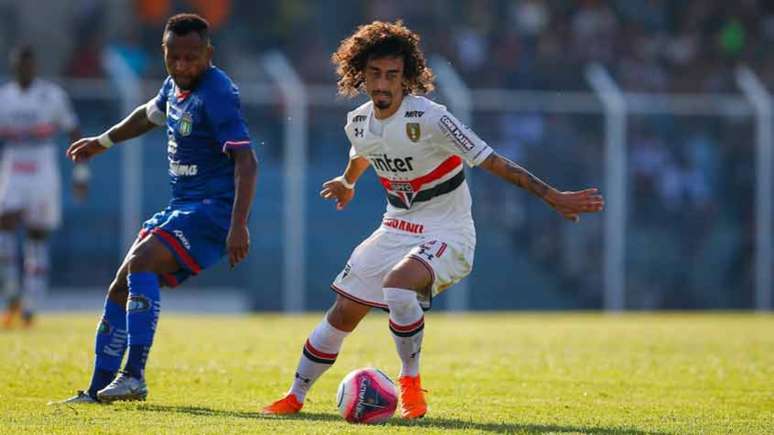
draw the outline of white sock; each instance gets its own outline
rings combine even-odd
[[[314,383],[335,361],[344,339],[349,333],[335,328],[324,318],[311,333],[304,345],[290,393],[294,394],[299,402],[304,402],[307,393]]]
[[[14,232],[4,231],[0,231],[0,283],[2,292],[4,296],[10,299],[18,296],[19,292],[19,271],[17,255],[17,240]]]
[[[389,309],[389,327],[396,345],[397,351],[402,363],[400,376],[417,376],[419,372],[419,363],[424,326],[424,314],[418,301],[416,292],[397,288],[383,288],[384,297]]]
[[[24,288],[22,301],[22,305],[25,313],[34,313],[38,310],[47,290],[48,284],[48,242],[40,240],[28,239],[25,244],[24,261]]]

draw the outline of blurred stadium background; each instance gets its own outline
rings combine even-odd
[[[41,76],[60,82],[71,95],[85,134],[97,134],[155,94],[165,74],[160,54],[161,27],[171,13],[190,10],[203,14],[214,26],[215,61],[240,84],[244,110],[261,164],[258,192],[251,221],[253,249],[246,263],[231,271],[223,264],[174,291],[192,309],[317,311],[333,301],[327,286],[342,267],[352,248],[377,226],[386,201],[372,174],[359,184],[357,201],[340,214],[318,197],[318,186],[344,168],[349,145],[342,130],[346,112],[360,103],[336,98],[330,52],[360,23],[401,18],[420,35],[440,82],[434,95],[498,150],[563,189],[599,186],[607,197],[608,211],[571,226],[538,201],[474,169],[470,175],[479,240],[474,271],[464,283],[436,301],[436,307],[455,309],[771,309],[771,141],[771,97],[763,91],[774,88],[774,57],[767,52],[774,44],[774,3],[761,0],[727,2],[647,0],[575,1],[432,0],[426,1],[72,0],[28,1],[0,0],[0,48],[4,54],[22,39],[36,46]],[[169,197],[165,140],[159,130],[135,144],[124,144],[94,161],[90,198],[79,204],[65,191],[64,224],[52,243],[52,288],[48,308],[95,309],[139,223],[164,206]],[[67,180],[72,166],[62,157],[62,172]]]

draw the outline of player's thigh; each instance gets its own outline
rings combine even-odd
[[[122,306],[124,306],[128,297],[128,285],[127,281],[128,269],[128,262],[136,246],[145,239],[149,237],[150,233],[141,233],[135,240],[125,256],[114,277],[114,278],[109,287],[107,297]]]
[[[442,236],[428,240],[412,249],[401,263],[388,275],[399,280],[393,284],[403,284],[409,288],[418,291],[423,299],[437,295],[466,277],[472,269],[474,257],[475,240],[470,238],[461,240],[453,237],[446,237]],[[422,267],[426,273],[420,273],[416,267]],[[429,275],[429,281],[424,280]]]
[[[61,188],[58,171],[49,165],[50,171],[44,171],[32,179],[28,187],[28,192],[25,200],[26,204],[23,211],[23,221],[26,228],[38,231],[51,232],[60,226],[62,218],[61,203]]]
[[[10,211],[6,212],[2,212],[0,215],[0,230],[5,231],[13,231],[17,229],[20,223],[22,215],[20,211]]]
[[[0,184],[0,229],[7,231],[14,230],[20,225],[26,203],[27,190],[26,185],[27,178],[14,174],[10,166],[4,162],[0,167]]]
[[[334,304],[328,311],[326,316],[329,323],[334,327],[342,331],[349,332],[353,331],[362,319],[367,315],[371,308],[370,306],[356,302],[337,294],[337,298]]]
[[[383,283],[383,287],[388,288],[396,288],[413,290],[419,292],[427,292],[433,281],[433,274],[426,264],[413,257],[407,256],[402,259],[399,263],[395,265],[385,277]]]
[[[132,249],[126,264],[128,273],[149,272],[159,274],[172,273],[177,271],[180,267],[175,257],[166,245],[161,242],[157,237],[147,237],[135,246]]]
[[[48,239],[50,232],[48,229],[38,228],[27,228],[27,238],[37,241],[44,241]]]

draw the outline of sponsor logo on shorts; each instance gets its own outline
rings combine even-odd
[[[418,255],[425,257],[429,262],[434,258],[440,257],[446,252],[447,248],[447,244],[444,242],[440,242],[436,240],[432,240],[425,243],[419,246],[419,250]]]
[[[390,218],[386,218],[382,221],[384,226],[415,234],[422,234],[424,230],[424,226],[420,224],[416,224],[405,221],[400,219]]]
[[[190,243],[181,230],[175,229],[174,231],[173,229],[173,234],[177,237],[186,249],[190,250],[192,248],[191,247]]]
[[[151,306],[149,299],[144,296],[140,295],[130,295],[127,304],[126,308],[127,312],[137,312],[149,310]]]

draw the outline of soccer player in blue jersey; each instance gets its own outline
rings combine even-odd
[[[83,162],[105,151],[114,144],[139,136],[158,126],[165,126],[168,139],[169,172],[172,186],[172,198],[168,207],[145,222],[137,239],[126,256],[109,288],[102,318],[97,329],[94,370],[90,386],[63,403],[87,403],[146,399],[147,393],[144,371],[160,312],[160,283],[175,286],[213,264],[226,254],[232,267],[246,258],[249,247],[247,221],[256,186],[257,162],[240,109],[238,89],[226,74],[211,63],[213,49],[209,37],[209,24],[202,18],[193,14],[179,14],[168,19],[163,36],[164,61],[169,74],[157,96],[100,136],[81,139],[70,146],[66,154],[75,162]],[[119,371],[127,346],[128,354],[123,370]]]

